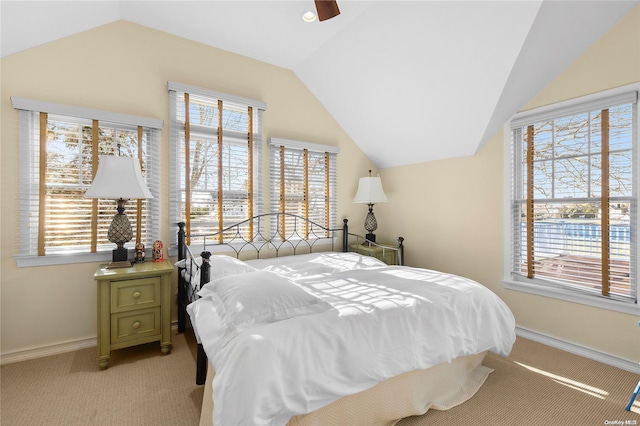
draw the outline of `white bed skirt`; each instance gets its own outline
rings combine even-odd
[[[430,409],[447,410],[466,401],[474,395],[493,370],[481,364],[487,352],[458,358],[449,363],[442,363],[428,369],[412,371],[386,380],[371,388],[353,395],[346,396],[322,408],[308,414],[295,416],[290,419],[287,426],[341,426],[347,424],[354,426],[392,426],[405,417],[424,414]],[[212,426],[213,408],[212,390],[213,368],[209,366],[203,399],[200,426]]]

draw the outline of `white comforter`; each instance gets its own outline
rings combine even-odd
[[[225,325],[218,305],[207,296],[188,306],[192,321],[216,374],[213,382],[214,426],[285,425],[291,416],[311,412],[347,395],[362,391],[388,378],[413,370],[427,368],[458,357],[488,350],[507,356],[515,339],[515,323],[511,311],[495,294],[480,284],[458,276],[423,269],[384,265],[376,260],[351,253],[320,253],[309,255],[247,262],[257,269],[264,269],[285,277],[334,307],[326,311],[253,326],[223,339]]]

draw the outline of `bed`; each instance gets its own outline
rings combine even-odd
[[[403,239],[398,240],[398,265],[388,265],[374,257],[349,251],[357,244],[370,247],[374,244],[349,233],[346,219],[341,229],[331,230],[297,217],[282,218],[276,214],[256,217],[248,227],[247,223],[225,229],[226,243],[218,244],[218,233],[201,237],[204,243],[194,243],[196,236],[186,236],[183,224],[179,225],[179,305],[188,313],[179,315],[179,330],[183,331],[189,318],[199,344],[197,383],[206,383],[201,425],[392,425],[405,416],[423,414],[429,409],[448,409],[472,397],[491,371],[481,364],[487,350],[507,356],[515,339],[515,322],[509,309],[496,295],[478,283],[454,275],[404,266]],[[194,247],[204,248],[197,257],[192,254]],[[287,235],[278,225],[287,222]]]

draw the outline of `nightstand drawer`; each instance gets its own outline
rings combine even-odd
[[[125,312],[111,315],[111,345],[119,343],[151,336],[159,335],[161,332],[161,309],[159,307],[141,310],[133,312]]]
[[[113,313],[149,307],[160,306],[160,277],[153,277],[120,281],[115,281],[111,283],[111,312]]]

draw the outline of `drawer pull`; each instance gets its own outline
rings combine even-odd
[[[141,294],[141,292],[137,291],[135,291],[132,296],[135,300],[136,299],[140,298]]]
[[[141,322],[137,321],[135,321],[132,325],[133,329],[137,329],[140,328],[141,324]]]

